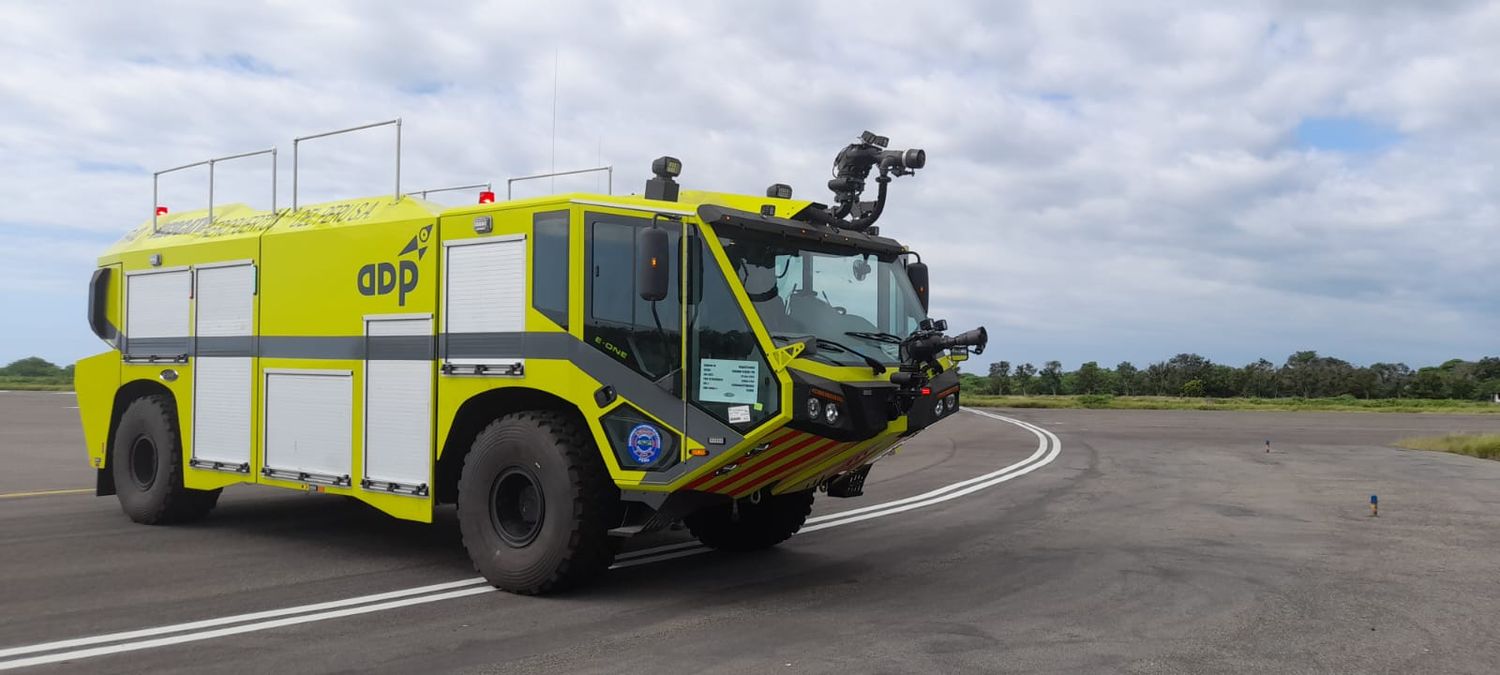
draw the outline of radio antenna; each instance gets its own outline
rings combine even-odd
[[[556,173],[556,128],[557,108],[558,86],[558,71],[559,51],[556,46],[554,49],[554,82],[552,108],[551,133],[551,165],[549,171],[554,174]],[[551,189],[555,194],[555,175],[551,179]]]

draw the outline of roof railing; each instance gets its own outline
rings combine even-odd
[[[214,206],[215,166],[219,163],[232,160],[270,154],[271,158],[271,211],[275,213],[277,204],[277,148],[273,147],[268,149],[213,158],[155,172],[153,178],[152,231],[154,235],[158,230],[158,222],[161,210],[159,200],[159,182],[162,175],[200,166],[208,166],[208,222],[212,225],[214,214]]]
[[[513,198],[513,187],[514,183],[523,181],[599,172],[607,172],[608,194],[612,194],[613,168],[612,165],[591,168],[558,172],[553,172],[507,179],[507,200]]]
[[[293,198],[292,211],[297,211],[299,207],[298,198],[299,145],[304,141],[385,126],[394,125],[396,145],[395,150],[395,188],[393,194],[397,201],[401,196],[401,117],[391,120],[373,123],[300,137],[293,140]]]
[[[428,194],[434,193],[482,188],[486,191],[493,191],[492,183],[482,183],[480,184],[475,184],[447,187],[428,189],[405,193],[408,195],[417,195],[424,200]]]

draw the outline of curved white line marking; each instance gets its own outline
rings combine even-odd
[[[487,593],[497,590],[483,585],[483,577],[469,579],[321,603],[124,632],[17,647],[0,650],[0,658],[163,635],[167,637],[62,652],[0,662],[0,671],[211,639]],[[1019,426],[1038,436],[1038,449],[1024,460],[992,472],[909,497],[809,519],[804,533],[865,521],[930,506],[977,492],[1032,472],[1052,462],[1060,454],[1061,442],[1052,432],[1021,420],[965,407],[966,411]],[[692,541],[626,553],[612,568],[626,568],[700,554],[710,550]],[[217,627],[241,623],[224,629]]]

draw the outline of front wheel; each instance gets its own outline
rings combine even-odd
[[[174,405],[166,396],[153,395],[136,399],[129,404],[116,427],[111,459],[111,466],[117,495],[123,511],[135,522],[154,525],[188,522],[202,518],[216,505],[221,490],[198,490],[185,488],[183,480],[183,456]]]
[[[800,530],[810,513],[814,497],[813,489],[800,492],[765,496],[756,501],[747,499],[702,509],[683,519],[690,532],[704,544],[715,549],[734,552],[745,552],[769,548],[784,541]]]
[[[495,587],[521,594],[541,594],[584,583],[607,569],[614,558],[608,530],[619,501],[618,492],[585,430],[565,415],[549,411],[529,411],[504,416],[491,423],[477,437],[464,462],[458,488],[458,515],[463,542],[476,569]]]

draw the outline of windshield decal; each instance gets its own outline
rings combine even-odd
[[[703,358],[700,365],[699,376],[699,395],[698,400],[708,402],[749,404],[758,400],[760,374],[758,361],[746,360]]]

